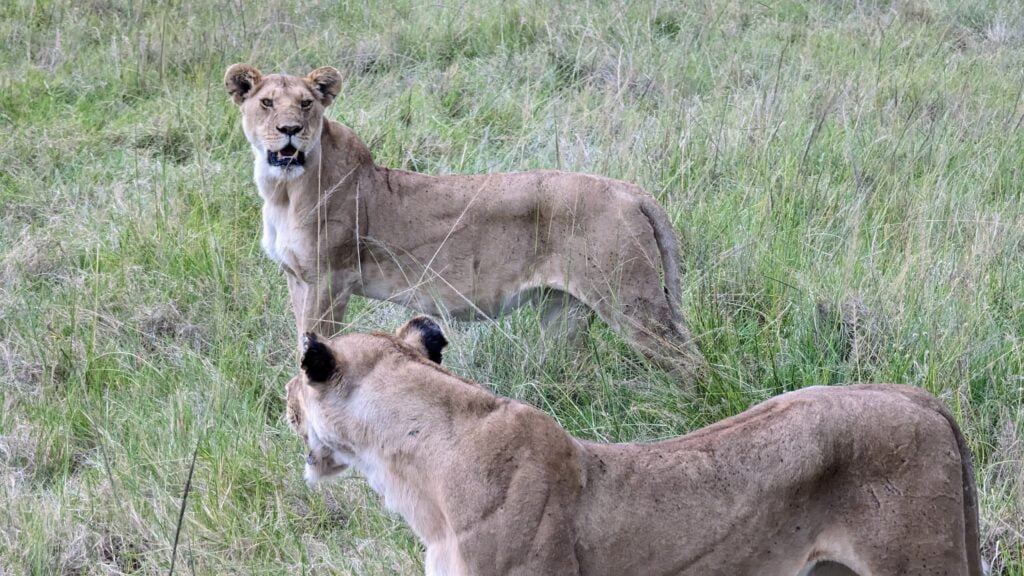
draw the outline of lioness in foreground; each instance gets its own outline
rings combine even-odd
[[[427,575],[760,575],[808,576],[981,575],[977,502],[970,455],[954,419],[933,396],[912,387],[872,385],[804,389],[771,399],[743,413],[680,438],[647,444],[603,444],[571,438],[552,418],[527,405],[495,395],[438,367],[445,339],[432,320],[417,317],[394,335],[350,334],[327,341],[306,334],[301,373],[286,387],[289,422],[308,447],[305,476],[311,484],[353,468],[364,474],[389,509],[400,513],[425,544]]]
[[[448,314],[459,319],[496,317],[532,301],[542,305],[542,324],[574,333],[565,323],[579,317],[579,303],[591,309],[641,351],[687,383],[700,378],[707,367],[678,308],[681,300],[677,238],[665,211],[649,194],[630,184],[597,176],[553,171],[475,175],[432,176],[375,166],[368,149],[348,127],[324,117],[324,109],[339,95],[341,73],[327,66],[302,77],[278,74],[264,76],[253,67],[236,63],[225,72],[225,86],[242,113],[242,125],[255,157],[254,179],[264,201],[262,247],[285,270],[299,333],[312,329],[328,336],[337,332],[351,294],[392,301],[432,314]]]

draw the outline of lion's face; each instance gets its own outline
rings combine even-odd
[[[440,364],[447,341],[438,325],[427,317],[416,317],[399,328],[394,339],[384,335],[350,334],[327,341],[310,332],[303,337],[302,373],[292,378],[286,385],[286,416],[292,430],[301,437],[307,449],[305,476],[307,483],[312,485],[343,473],[352,465],[366,425],[366,399],[382,391],[366,390],[363,377],[379,359],[381,350],[393,349],[396,339],[412,355]]]
[[[325,107],[331,103],[340,89],[341,80],[339,71],[329,67],[319,68],[303,78],[280,74],[264,76],[253,67],[243,64],[234,64],[225,73],[225,86],[242,113],[243,130],[256,156],[257,177],[277,179],[291,179],[304,173],[306,159],[319,145]]]
[[[289,424],[293,431],[302,438],[307,450],[304,476],[308,484],[312,486],[320,481],[343,474],[349,469],[352,453],[346,449],[347,443],[334,437],[329,443],[322,436],[322,426],[318,420],[311,427],[309,420],[311,407],[314,417],[320,417],[315,403],[319,400],[319,391],[307,384],[305,375],[298,375],[286,384],[286,413]]]

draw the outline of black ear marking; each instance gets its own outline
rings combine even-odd
[[[303,354],[301,362],[301,367],[311,382],[321,383],[325,382],[333,376],[337,368],[337,363],[332,351],[323,343],[315,333],[307,332],[303,337]]]
[[[415,329],[419,332],[422,345],[425,350],[429,359],[438,364],[442,364],[442,351],[448,344],[448,342],[439,326],[431,319],[425,316],[419,316],[409,321],[409,327]]]

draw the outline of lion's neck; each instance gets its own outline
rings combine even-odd
[[[385,506],[390,510],[402,516],[421,540],[428,545],[444,539],[446,535],[446,521],[443,509],[433,496],[437,492],[432,485],[433,479],[432,471],[421,469],[398,454],[383,454],[374,452],[361,454],[356,467],[367,479],[372,488],[383,497]]]
[[[424,370],[430,378],[429,387],[435,394],[425,398],[412,394],[406,396],[402,404],[385,409],[371,401],[366,402],[366,409],[374,411],[375,416],[365,420],[379,425],[369,424],[358,441],[356,469],[365,476],[375,491],[382,496],[388,509],[401,515],[427,546],[438,545],[453,536],[447,507],[451,502],[443,497],[453,482],[462,481],[448,476],[450,464],[464,458],[459,443],[461,438],[479,427],[481,418],[499,405],[491,394],[448,375],[441,376],[431,367]],[[444,406],[455,407],[447,418],[436,418],[429,415],[444,413]]]

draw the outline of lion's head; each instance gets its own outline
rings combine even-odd
[[[226,89],[241,110],[244,132],[256,156],[257,174],[272,178],[287,179],[303,174],[306,159],[319,145],[325,109],[337,95],[341,86],[341,74],[333,67],[320,67],[302,78],[280,74],[262,75],[258,69],[246,64],[234,64],[227,69],[224,80]]]
[[[305,468],[306,482],[312,485],[345,472],[351,465],[357,447],[362,445],[367,423],[365,412],[367,398],[393,397],[399,402],[403,397],[402,387],[410,384],[402,371],[389,372],[389,378],[365,379],[383,357],[390,355],[413,359],[413,363],[435,362],[439,364],[447,341],[438,325],[431,319],[421,316],[411,320],[398,329],[395,336],[380,334],[346,334],[326,341],[312,332],[303,336],[302,372],[286,384],[286,413],[290,428],[303,439],[308,452]],[[364,385],[376,388],[369,391]]]

